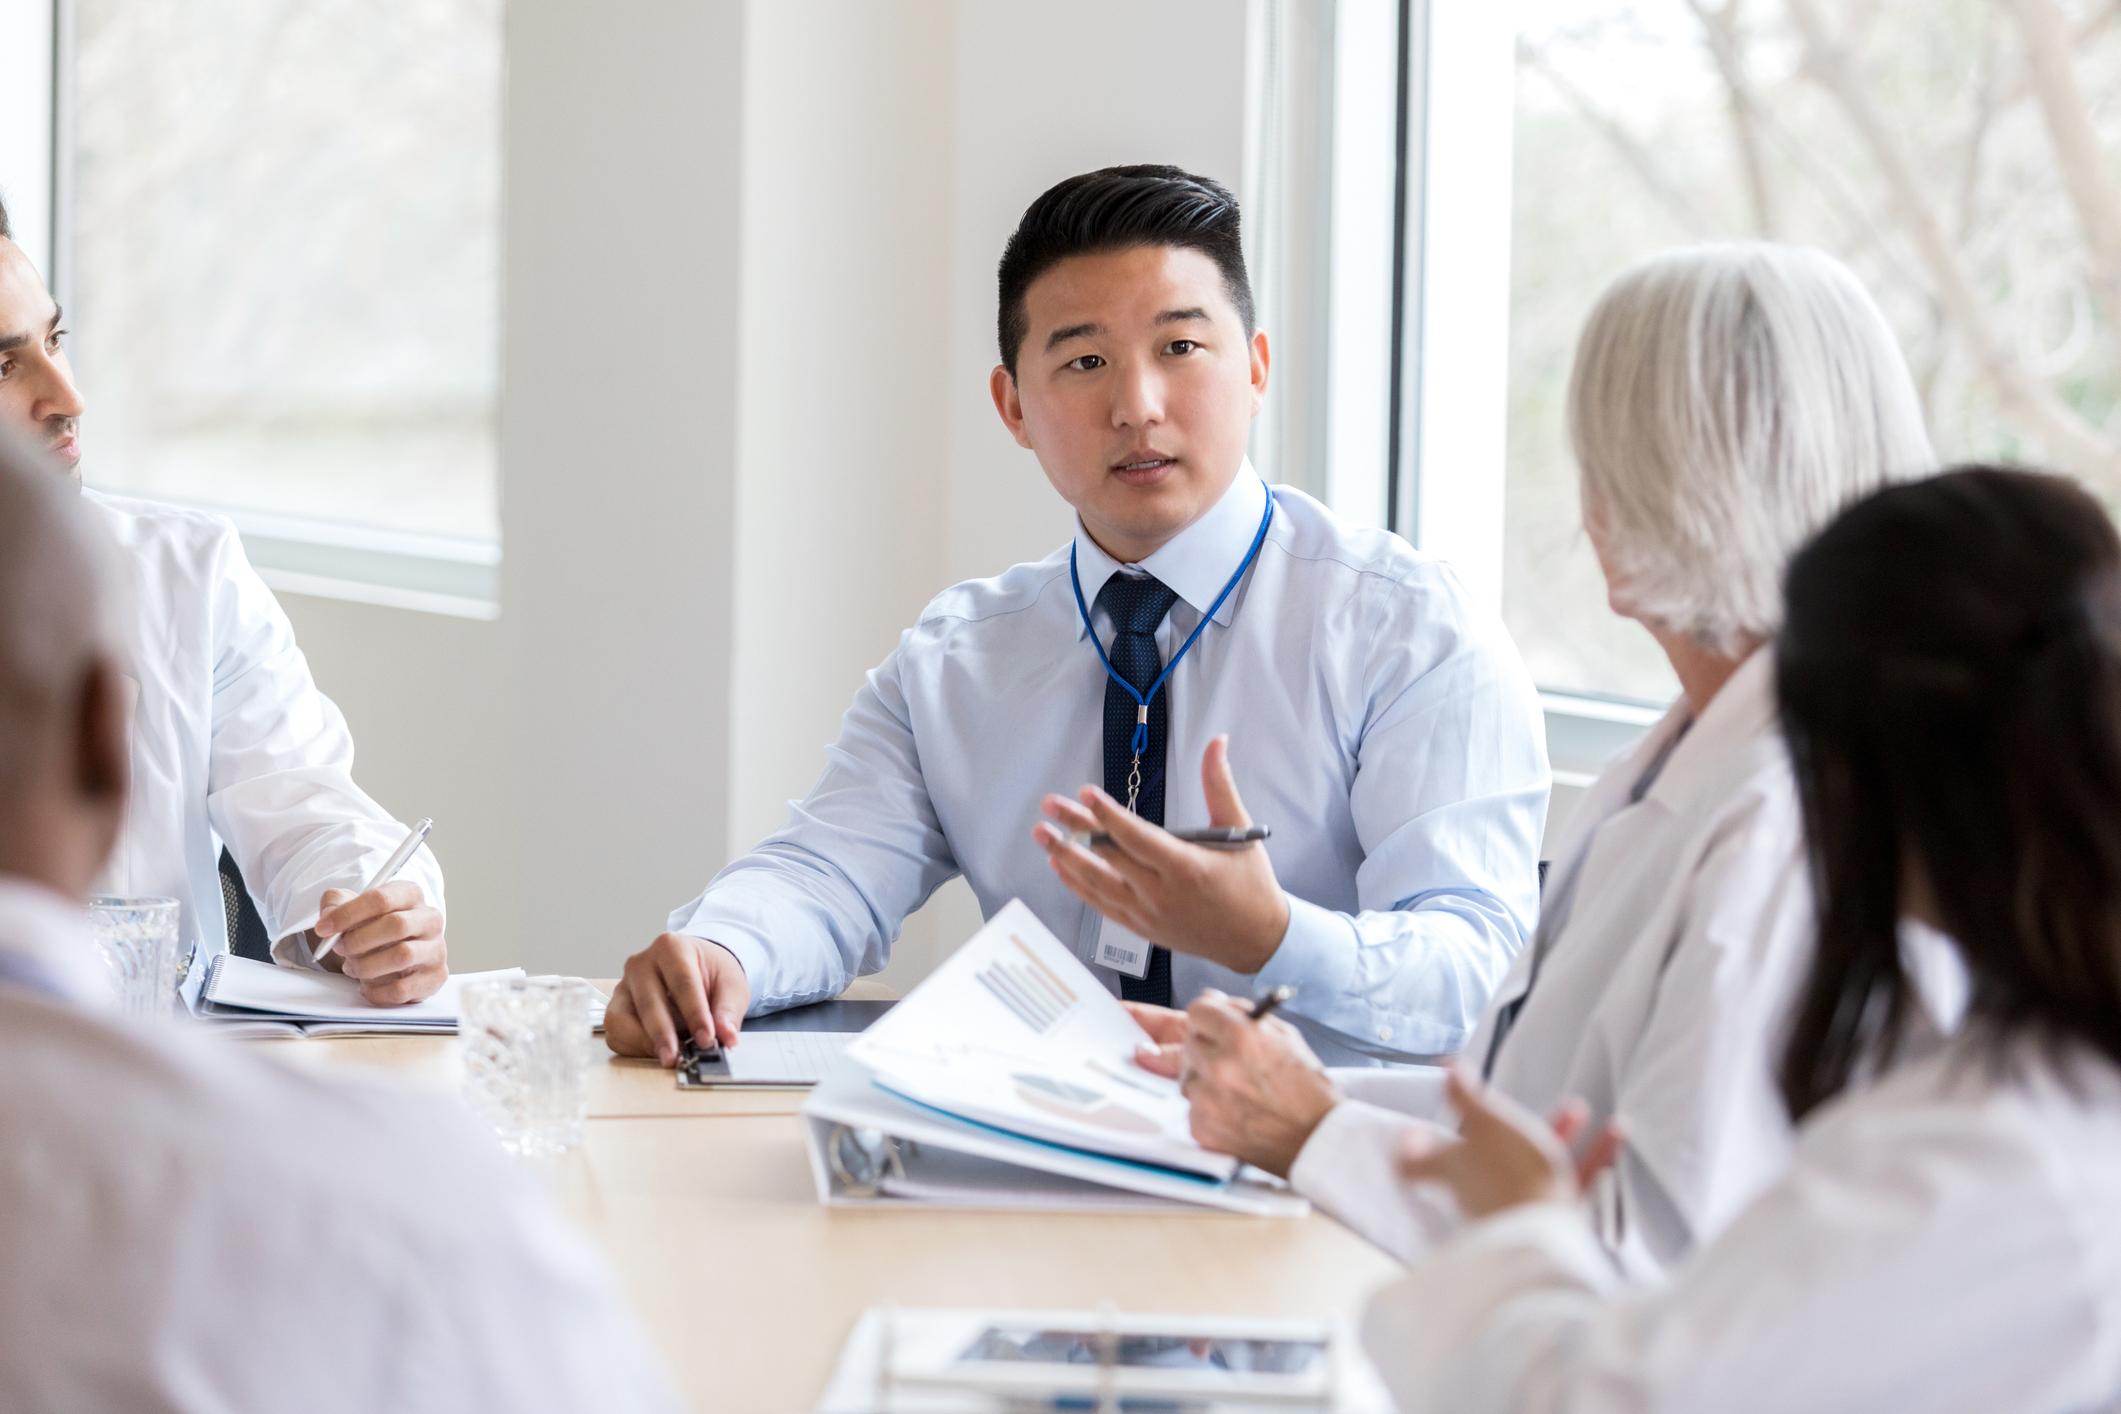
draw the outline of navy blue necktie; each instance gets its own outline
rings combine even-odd
[[[1112,669],[1145,695],[1163,668],[1154,634],[1178,596],[1154,577],[1114,574],[1098,594],[1097,602],[1112,619],[1115,631],[1107,653]],[[1140,704],[1108,676],[1104,709],[1104,788],[1124,805],[1133,764],[1132,744]],[[1160,826],[1164,819],[1166,744],[1171,686],[1168,682],[1149,704],[1147,745],[1141,756],[1141,782],[1135,805],[1139,818]],[[1166,947],[1154,946],[1144,978],[1121,976],[1121,994],[1124,999],[1162,1006],[1171,1005],[1170,956]]]

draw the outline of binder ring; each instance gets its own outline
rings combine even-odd
[[[826,1147],[827,1160],[833,1174],[848,1195],[857,1198],[878,1197],[886,1179],[904,1180],[906,1176],[903,1158],[897,1141],[875,1128],[835,1125]]]

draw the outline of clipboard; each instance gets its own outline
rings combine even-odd
[[[676,1083],[679,1089],[714,1088],[749,1088],[780,1089],[811,1088],[836,1070],[847,1043],[894,1005],[888,1000],[831,1000],[746,1019],[740,1044],[732,1051],[717,1047],[709,1052],[687,1040],[676,1067]]]

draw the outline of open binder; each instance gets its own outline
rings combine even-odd
[[[820,1200],[827,1204],[915,1204],[988,1209],[1125,1209],[1166,1211],[1175,1205],[1266,1215],[1301,1215],[1309,1205],[1283,1185],[1193,1143],[1177,1087],[1132,1065],[1133,1049],[1147,1038],[1098,979],[1018,901],[1013,901],[916,990],[846,1048],[846,1063],[814,1091],[803,1110],[807,1148]]]

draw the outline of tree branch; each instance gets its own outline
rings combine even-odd
[[[1731,124],[1757,235],[1772,239],[1777,228],[1776,208],[1760,146],[1757,122],[1758,107],[1745,67],[1744,42],[1733,15],[1739,0],[1726,0],[1721,10],[1713,10],[1702,0],[1686,0],[1702,29],[1707,47],[1726,88]]]
[[[2023,418],[2052,454],[2081,473],[2121,480],[2121,449],[2009,355],[1960,258],[1926,201],[1912,162],[1850,66],[1846,53],[1828,36],[1812,0],[1786,0],[1807,51],[1803,69],[1843,111],[1879,169],[1897,219],[1907,229],[1936,286],[1937,295],[2005,406]]]
[[[2121,338],[2121,191],[2108,168],[2076,78],[2068,24],[2052,0],[2009,0],[2008,7],[2023,37],[2033,89],[2056,154],[2090,259],[2092,296],[2111,334]]]
[[[1704,236],[1711,227],[1689,197],[1666,177],[1651,149],[1598,105],[1552,63],[1542,48],[1520,43],[1518,51],[1520,64],[1540,74],[1587,122],[1601,134],[1642,181],[1649,192],[1695,239]]]
[[[2069,42],[2072,50],[2080,49],[2098,36],[2100,32],[2121,17],[2121,0],[2109,0],[2081,18],[2071,32]],[[2012,107],[2032,94],[2035,78],[2028,72],[2019,72],[2009,85],[1999,88],[1995,103],[1999,110]]]

